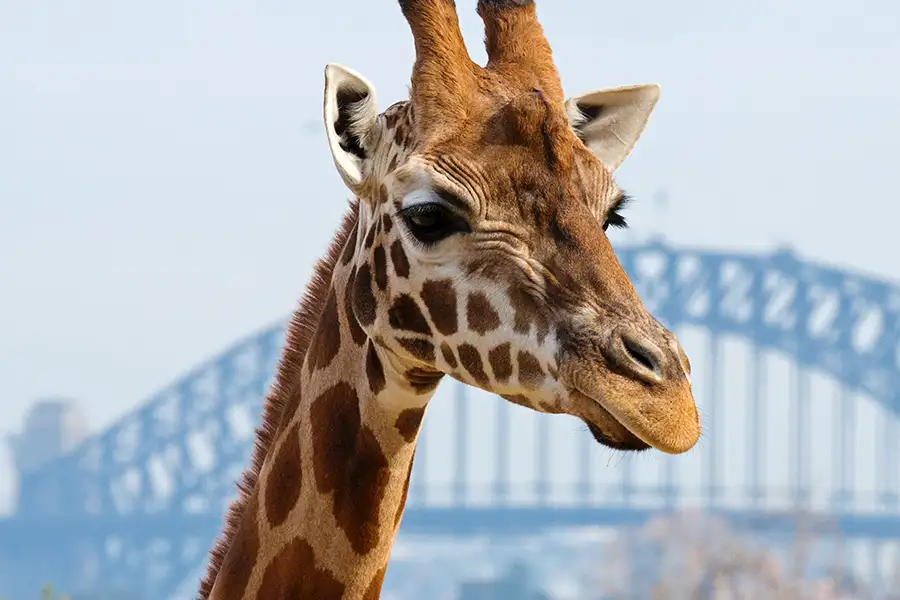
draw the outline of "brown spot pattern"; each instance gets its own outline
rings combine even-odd
[[[391,217],[387,214],[382,214],[382,224],[383,230],[385,234],[390,233],[393,223]],[[394,169],[389,169],[392,170]]]
[[[375,321],[376,313],[376,302],[372,288],[372,276],[370,268],[368,264],[364,264],[360,266],[354,281],[353,305],[354,313],[362,326],[369,326]]]
[[[402,338],[397,341],[402,347],[414,357],[426,363],[433,363],[435,359],[435,347],[430,341],[411,338]]]
[[[543,382],[545,375],[537,358],[532,354],[523,350],[518,352],[519,383],[529,389],[534,389]]]
[[[369,250],[373,246],[374,240],[376,233],[376,228],[377,222],[370,225],[370,226],[365,238],[364,245],[365,249]]]
[[[313,440],[314,473],[317,490],[321,493],[332,493],[333,513],[339,527],[344,531],[353,550],[361,555],[366,555],[377,546],[380,531],[379,512],[390,476],[388,463],[374,434],[367,426],[361,426],[359,399],[353,388],[347,382],[339,382],[321,394],[311,405]]]
[[[353,310],[352,301],[354,293],[354,284],[356,273],[355,269],[350,273],[344,295],[344,310],[352,340],[357,346],[361,346],[366,342],[367,336],[365,332],[360,325],[358,320]]]
[[[529,334],[535,307],[532,301],[525,291],[515,285],[511,285],[508,291],[508,297],[514,312],[514,331],[521,334]]]
[[[508,381],[512,374],[513,368],[512,369],[511,343],[505,343],[495,347],[488,352],[488,360],[496,380],[501,383]]]
[[[409,277],[409,272],[410,266],[404,249],[403,249],[401,241],[398,239],[393,242],[391,246],[391,261],[392,261],[395,273],[398,277],[405,278]]]
[[[409,294],[402,294],[395,299],[389,311],[389,322],[392,327],[396,329],[425,334],[427,335],[431,333],[430,327],[426,319],[415,300]]]
[[[342,600],[346,587],[339,582],[331,571],[316,566],[316,557],[312,547],[305,539],[294,539],[286,544],[266,568],[255,600],[279,600],[309,598],[320,600]]]
[[[424,416],[424,407],[419,408],[412,408],[404,410],[398,415],[395,426],[406,442],[410,443],[414,441],[415,437],[419,430]]]
[[[280,525],[287,519],[288,515],[299,499],[302,483],[301,454],[299,436],[299,423],[295,422],[285,436],[277,453],[267,478],[264,497],[266,512],[266,517],[271,527],[276,527]]]
[[[316,370],[321,369],[329,365],[337,355],[340,348],[341,341],[336,299],[333,288],[328,294],[325,305],[316,333],[309,350],[309,357],[310,365]]]
[[[385,290],[387,286],[387,277],[386,254],[383,246],[379,246],[374,249],[373,258],[376,284],[381,291]]]
[[[438,331],[444,335],[450,335],[456,332],[458,328],[457,299],[452,280],[444,279],[433,281],[429,280],[423,284],[421,296]]]
[[[489,379],[484,369],[482,358],[477,348],[469,344],[463,344],[458,347],[458,351],[461,363],[477,383],[486,387],[489,383]]]
[[[259,548],[258,526],[256,517],[258,506],[257,496],[254,494],[249,501],[242,519],[235,532],[231,546],[223,562],[217,578],[220,589],[225,590],[221,600],[242,600],[245,591],[253,570]]]
[[[366,359],[366,370],[369,387],[372,393],[376,395],[385,388],[386,382],[383,366],[375,348],[374,343],[370,341],[367,346]]]
[[[351,230],[347,241],[344,247],[341,258],[341,264],[346,265],[350,263],[355,254],[358,236],[357,227],[354,225]]]
[[[514,312],[514,330],[520,334],[530,334],[532,323],[536,328],[537,344],[543,344],[550,330],[550,323],[546,313],[542,312],[533,299],[524,290],[514,285],[508,289],[508,296]]]
[[[456,369],[458,365],[457,360],[450,345],[445,342],[441,343],[441,350],[444,360],[447,362],[451,369]]]
[[[469,329],[483,335],[500,327],[500,319],[498,314],[491,304],[486,295],[480,292],[474,292],[468,296],[466,309],[467,317],[467,321]]]

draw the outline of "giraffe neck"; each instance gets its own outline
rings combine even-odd
[[[336,263],[320,318],[284,409],[279,424],[246,504],[208,600],[272,600],[286,598],[332,600],[377,600],[406,499],[417,436],[426,405],[436,387],[438,375],[424,385],[421,377],[410,383],[395,356],[383,350],[363,333],[350,308],[349,292],[356,272],[352,261]],[[367,230],[365,211],[360,211],[357,234],[352,234],[346,245],[354,246]]]

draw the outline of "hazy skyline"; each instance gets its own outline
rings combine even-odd
[[[338,61],[363,73],[376,85],[382,109],[405,95],[414,54],[410,34],[395,1],[346,1],[338,14],[328,4],[240,3],[233,0],[124,4],[106,0],[46,4],[0,0],[0,387],[0,434],[18,430],[28,404],[43,396],[66,396],[82,403],[95,430],[138,405],[175,378],[243,336],[286,316],[294,307],[315,258],[324,250],[348,197],[330,161],[320,117],[324,64]],[[537,3],[568,95],[621,84],[659,82],[664,92],[650,125],[617,177],[637,201],[626,213],[636,232],[661,231],[676,244],[755,251],[791,245],[805,258],[900,281],[893,180],[900,151],[900,5],[883,0],[728,3],[694,0],[676,5],[655,0],[624,3],[561,1]],[[481,28],[473,0],[457,0],[472,57],[482,61]],[[653,195],[663,188],[670,198],[665,214],[655,214]]]

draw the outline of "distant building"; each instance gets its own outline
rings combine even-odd
[[[89,436],[89,429],[85,413],[75,401],[62,398],[49,398],[36,401],[25,417],[22,432],[8,439],[11,458],[17,475],[30,471],[70,451]],[[2,488],[9,486],[15,488],[18,477],[14,477],[15,481],[8,483],[4,479]]]
[[[22,433],[13,438],[12,448],[16,467],[19,472],[27,472],[69,451],[90,435],[85,414],[75,402],[67,399],[45,399],[37,401],[26,415]]]

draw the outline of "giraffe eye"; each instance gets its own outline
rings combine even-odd
[[[424,203],[415,205],[401,211],[400,215],[414,238],[421,243],[427,245],[436,243],[454,234],[471,230],[467,221],[438,203]]]

